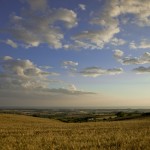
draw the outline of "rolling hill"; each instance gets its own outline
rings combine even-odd
[[[150,118],[136,119],[123,121],[101,122],[76,123],[65,123],[55,120],[41,118],[37,118],[29,116],[8,114],[0,114],[0,150],[82,150],[124,150],[128,149],[137,150],[149,150],[150,146]]]

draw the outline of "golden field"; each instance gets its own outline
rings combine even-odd
[[[110,122],[99,122],[77,123],[64,123],[54,120],[38,118],[20,115],[0,114],[0,150],[150,150],[150,118],[137,119],[133,120],[120,121]]]

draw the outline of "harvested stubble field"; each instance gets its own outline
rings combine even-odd
[[[20,115],[16,115],[0,114],[0,150],[150,150],[150,118],[141,119],[137,120],[119,121],[113,122],[102,122],[80,123],[64,123],[54,120],[38,118]]]

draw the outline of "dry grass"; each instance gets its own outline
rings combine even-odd
[[[150,118],[138,120],[111,122],[75,123],[63,123],[58,121],[46,119],[36,118],[26,116],[16,115],[12,115],[0,114],[0,150],[150,150]]]

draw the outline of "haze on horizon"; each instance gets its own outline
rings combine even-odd
[[[67,0],[12,0],[1,0],[0,5],[0,50],[0,106],[17,106],[70,107],[123,107],[130,106],[145,107],[150,107],[150,41],[150,0],[96,0],[77,0],[73,1]]]

